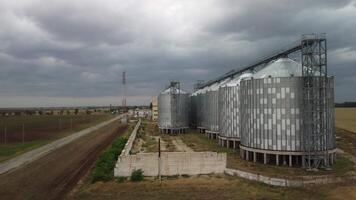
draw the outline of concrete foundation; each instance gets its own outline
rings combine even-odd
[[[209,131],[210,130],[205,130],[205,135],[210,139],[217,139],[219,134],[219,132]]]
[[[159,129],[160,133],[169,134],[179,134],[186,133],[186,132],[188,129],[188,127],[176,128],[163,128],[159,127]]]
[[[236,138],[232,138],[226,137],[219,135],[218,137],[218,141],[219,145],[224,147],[234,149],[238,149],[240,144],[240,140]]]
[[[199,132],[200,133],[204,134],[206,129],[203,127],[197,127],[197,128]]]
[[[247,147],[240,145],[240,156],[245,160],[253,162],[257,162],[265,164],[280,165],[292,167],[303,167],[302,160],[302,156],[306,153],[302,152],[296,152],[280,151],[276,151],[257,149]],[[329,150],[328,153],[331,166],[334,162],[336,154],[336,149],[332,150]]]

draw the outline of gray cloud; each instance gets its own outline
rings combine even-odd
[[[303,33],[323,32],[327,33],[329,50],[329,72],[336,77],[335,88],[337,101],[355,100],[356,94],[349,92],[349,87],[356,84],[356,72],[355,68],[356,54],[356,13],[355,2],[350,0],[334,1],[287,1],[277,0],[272,2],[260,1],[234,0],[188,1],[161,0],[152,2],[102,0],[72,1],[54,0],[49,2],[37,0],[26,0],[16,3],[1,1],[0,6],[0,100],[0,106],[66,105],[91,104],[118,104],[121,91],[121,72],[127,70],[128,88],[128,95],[133,97],[131,102],[137,104],[145,104],[162,89],[171,80],[180,80],[185,89],[191,90],[195,80],[209,80],[234,68],[241,67],[271,53],[287,46],[298,40]]]

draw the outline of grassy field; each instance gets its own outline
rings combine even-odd
[[[131,151],[131,153],[135,154],[139,152],[146,152],[144,153],[153,152],[157,152],[158,150],[158,138],[162,139],[161,140],[161,150],[164,152],[171,152],[176,151],[175,145],[172,142],[172,137],[166,134],[160,134],[158,128],[155,123],[153,123],[148,120],[144,119],[143,121],[142,119],[142,124],[141,128],[138,133],[135,142],[134,140],[133,148]]]
[[[356,108],[336,108],[335,111],[335,122],[336,127],[350,131],[356,133]]]
[[[356,199],[356,186],[348,184],[342,185],[326,185],[317,187],[313,186],[302,188],[291,188],[275,187],[225,175],[204,175],[200,176],[163,179],[162,183],[156,180],[146,180],[142,182],[131,182],[127,181],[120,183],[115,181],[105,182],[100,182],[93,184],[84,184],[78,192],[69,199],[87,200],[96,199],[112,200],[116,199],[125,200],[139,200],[143,199],[148,200],[160,199],[164,200],[167,199],[174,200],[193,199],[215,200],[220,199],[243,200],[247,199],[264,200],[273,200],[282,199],[297,200],[306,199],[315,200]]]
[[[72,133],[86,128],[98,123],[109,119],[113,117],[113,115],[66,115],[62,116],[56,115],[43,115],[39,116],[22,116],[0,117],[0,162],[6,160],[23,153],[48,143],[52,141],[68,135]]]
[[[276,177],[287,178],[300,177],[298,176],[310,175],[311,172],[308,172],[303,169],[299,168],[284,166],[265,165],[260,163],[255,163],[246,161],[240,158],[239,153],[234,150],[225,148],[218,145],[216,140],[212,140],[194,130],[190,130],[189,132],[185,134],[179,135],[186,144],[195,151],[206,151],[227,152],[227,168],[240,169],[246,171],[263,174]],[[327,171],[321,170],[317,172],[313,172],[314,175],[343,175],[352,170],[356,170],[353,163],[342,155],[339,155],[334,165],[332,171]]]

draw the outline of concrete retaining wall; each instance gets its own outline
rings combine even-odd
[[[134,141],[136,137],[137,133],[138,130],[141,124],[141,118],[140,118],[131,134],[128,140],[125,145],[125,146],[120,155],[120,156],[129,155]]]
[[[225,169],[225,173],[229,175],[236,176],[250,180],[255,181],[256,181],[270,185],[276,186],[289,187],[299,187],[309,185],[318,185],[334,183],[338,183],[350,181],[354,181],[356,180],[356,176],[347,176],[343,177],[329,176],[308,176],[302,177],[299,179],[292,180],[288,179],[279,178],[275,178],[262,175],[243,171],[234,169],[227,169],[229,168]]]
[[[213,173],[223,173],[226,168],[226,153],[206,152],[162,152],[160,162],[158,158],[158,153],[142,153],[134,155],[124,156],[120,156],[116,165],[114,172],[114,176],[122,176],[126,177],[131,175],[132,171],[136,169],[142,169],[145,176],[159,176],[159,169],[161,169],[161,175],[165,176],[182,175],[186,174],[187,175],[210,174]]]

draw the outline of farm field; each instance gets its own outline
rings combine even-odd
[[[10,199],[14,200],[19,199],[63,199],[75,186],[82,177],[85,176],[93,165],[99,153],[109,146],[115,138],[125,134],[128,126],[115,121],[72,142],[51,152],[43,157],[20,168],[0,175],[0,199]]]
[[[84,114],[82,115],[51,115],[29,116],[20,116],[0,117],[0,162],[1,162],[28,151],[39,147],[52,141],[63,137],[109,119],[113,117],[113,115],[106,114],[100,115],[88,115]]]
[[[335,126],[339,128],[343,129],[356,133],[356,108],[336,108],[335,111]]]

